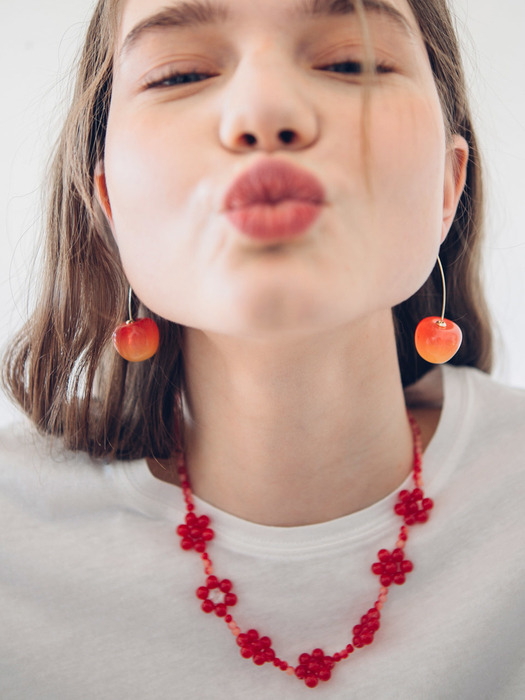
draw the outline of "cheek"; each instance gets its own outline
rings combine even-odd
[[[106,178],[113,219],[114,231],[125,272],[139,297],[150,307],[155,308],[154,300],[161,282],[170,277],[175,288],[184,286],[192,273],[191,262],[181,266],[180,260],[193,261],[198,260],[201,238],[195,235],[196,230],[206,232],[206,213],[210,206],[211,188],[203,175],[214,170],[209,155],[212,149],[201,141],[206,132],[201,122],[197,127],[194,121],[185,125],[178,117],[176,129],[173,125],[175,120],[166,112],[152,118],[135,114],[127,118],[124,112],[116,112],[108,121],[105,155]],[[198,148],[192,134],[198,130],[202,148]]]
[[[110,113],[105,152],[105,163],[108,191],[115,223],[121,222],[127,226],[132,222],[141,221],[146,217],[153,222],[157,214],[162,214],[163,207],[169,202],[173,211],[178,209],[178,205],[185,201],[187,193],[193,187],[198,176],[194,151],[191,145],[191,138],[186,128],[174,129],[167,113],[164,119],[158,117],[154,119],[135,115],[129,119],[117,114],[113,120]],[[185,139],[179,137],[178,133],[184,133]]]
[[[373,182],[376,189],[376,197],[381,207],[387,205],[404,216],[408,226],[424,221],[426,228],[441,230],[446,143],[444,126],[440,109],[433,100],[415,96],[411,99],[405,99],[401,105],[387,103],[382,110],[375,110],[370,129],[370,166],[374,175]]]
[[[333,133],[346,133],[345,139],[332,142],[326,160],[337,189],[336,221],[342,225],[338,235],[350,269],[347,278],[362,281],[358,286],[367,292],[362,301],[373,307],[395,306],[414,294],[424,283],[435,264],[441,238],[442,228],[446,143],[444,125],[438,100],[432,95],[409,94],[405,92],[379,96],[371,95],[370,109],[363,111],[367,119],[365,130],[354,113],[353,120],[338,114]]]
[[[375,113],[376,130],[372,119],[371,138],[370,164],[376,228],[382,227],[389,231],[391,239],[382,242],[395,251],[399,265],[403,267],[406,280],[406,294],[416,290],[425,280],[434,265],[442,234],[446,141],[444,125],[439,105],[432,99],[415,96],[410,100],[405,100],[401,106],[396,105]]]

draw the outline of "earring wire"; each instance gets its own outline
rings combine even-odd
[[[131,286],[129,286],[128,303],[128,309],[129,317],[128,322],[131,323],[133,322],[132,311],[131,306],[132,294],[132,290]]]
[[[438,262],[442,280],[443,298],[441,320],[437,323],[442,326],[447,326],[444,322],[445,311],[446,303],[446,286],[444,272],[442,264],[439,255],[437,257],[437,262]]]

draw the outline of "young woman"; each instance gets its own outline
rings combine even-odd
[[[479,282],[482,206],[480,161],[455,37],[445,0],[307,0],[221,1],[99,0],[89,29],[70,113],[57,152],[50,184],[46,272],[39,304],[5,361],[4,383],[37,428],[1,434],[2,519],[2,698],[299,698],[312,691],[325,698],[519,698],[525,690],[522,560],[525,395],[492,382],[490,325]]]

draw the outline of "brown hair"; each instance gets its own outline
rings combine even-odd
[[[68,448],[88,451],[92,456],[127,459],[149,456],[165,457],[182,448],[175,428],[180,417],[184,374],[182,354],[182,328],[134,304],[133,314],[149,315],[158,322],[161,337],[159,351],[149,362],[127,363],[112,350],[111,337],[116,322],[126,319],[127,285],[116,247],[98,206],[94,204],[93,181],[96,163],[102,158],[112,82],[113,49],[116,43],[117,0],[99,0],[90,24],[80,62],[72,105],[59,141],[49,180],[49,202],[43,284],[34,314],[13,341],[4,361],[3,380],[8,392],[43,432],[62,436]],[[492,345],[487,309],[480,284],[483,200],[480,157],[469,110],[459,48],[446,0],[407,0],[420,26],[432,67],[448,133],[461,134],[470,147],[467,181],[453,224],[440,253],[447,280],[447,317],[459,322],[465,335],[462,347],[451,363],[491,371]],[[417,294],[393,309],[403,385],[412,383],[430,368],[413,349],[413,333],[421,317],[435,315],[441,300],[441,280],[437,268]]]

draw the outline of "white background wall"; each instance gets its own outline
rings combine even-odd
[[[0,309],[0,344],[5,346],[11,333],[26,317],[27,303],[25,299],[30,282],[34,243],[40,230],[39,205],[39,186],[45,161],[58,130],[67,89],[67,69],[78,47],[92,6],[92,0],[26,0],[22,2],[0,0],[0,71],[2,91],[2,108],[0,112]],[[474,109],[487,162],[489,199],[489,238],[487,246],[486,279],[489,298],[499,329],[497,376],[509,383],[525,388],[525,41],[525,3],[516,0],[452,0],[466,55],[466,67],[474,98]],[[0,396],[0,424],[9,420],[15,412]]]

